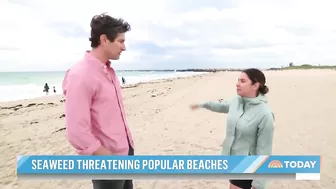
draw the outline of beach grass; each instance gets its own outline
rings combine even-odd
[[[307,64],[304,64],[300,65],[294,65],[285,67],[277,68],[271,68],[266,70],[303,70],[320,69],[331,69],[336,70],[336,65],[313,65]]]

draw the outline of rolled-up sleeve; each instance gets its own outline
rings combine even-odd
[[[91,118],[90,111],[92,103],[92,99],[94,94],[94,90],[90,84],[88,79],[83,76],[79,75],[70,75],[67,71],[63,84],[63,89],[65,96],[65,113],[66,127],[68,140],[72,146],[76,149],[79,154],[86,155],[91,155],[97,150],[101,147],[101,142],[92,134],[91,129]]]

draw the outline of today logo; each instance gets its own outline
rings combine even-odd
[[[278,160],[273,160],[268,164],[268,168],[314,168],[316,163],[316,161],[283,161],[283,163]]]
[[[283,168],[283,167],[282,163],[278,160],[274,160],[272,161],[268,164],[268,168]]]

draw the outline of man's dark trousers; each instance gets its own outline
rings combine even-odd
[[[133,189],[133,184],[132,180],[94,180],[92,181],[93,185],[93,189]],[[134,155],[134,150],[130,145],[129,147],[129,154],[130,156]]]

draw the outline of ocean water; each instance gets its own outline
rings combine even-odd
[[[65,72],[0,72],[0,102],[16,100],[29,99],[39,97],[46,96],[43,91],[44,85],[47,82],[50,88],[49,95],[54,95],[52,88],[54,85],[56,89],[56,94],[62,94],[62,90],[61,86],[64,76]],[[118,77],[121,83],[121,77],[125,78],[127,84],[135,84],[141,82],[145,82],[160,79],[180,77],[184,77],[199,74],[202,72],[178,72],[170,71],[172,72],[156,71],[116,71]]]

